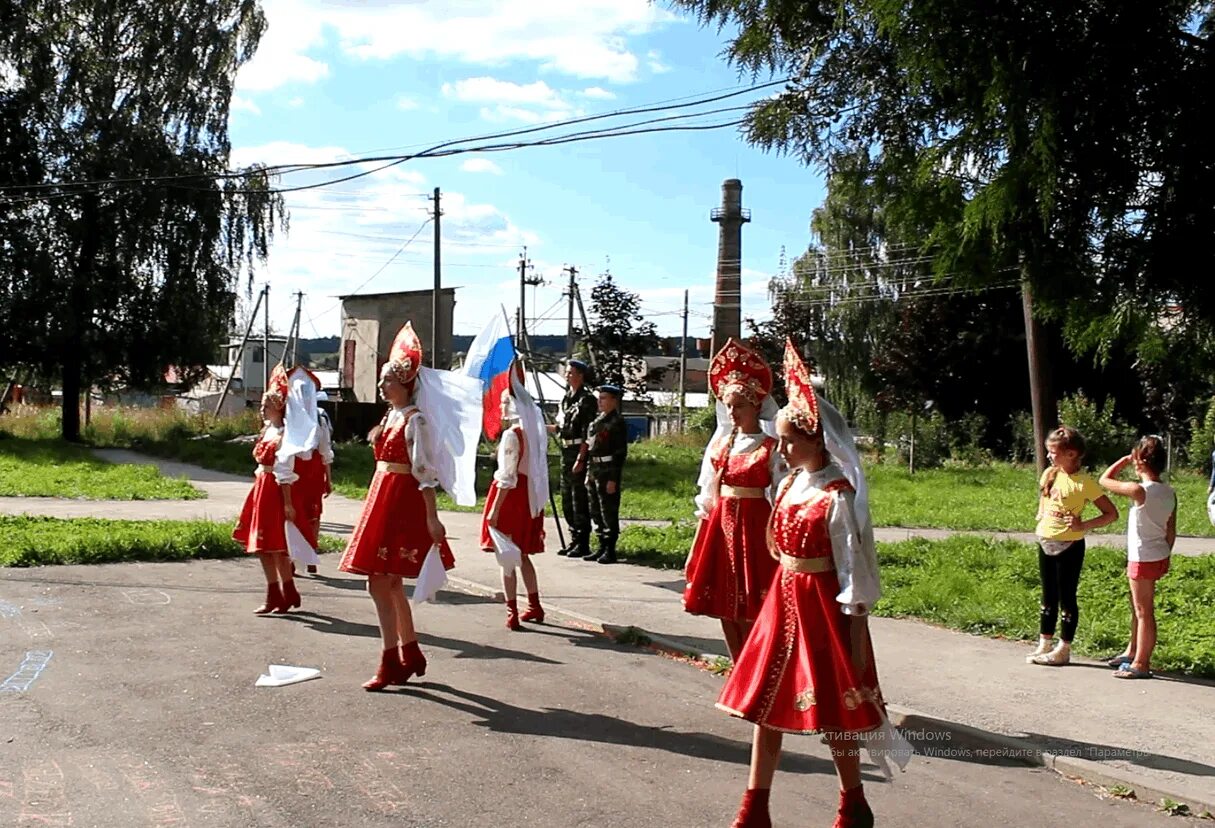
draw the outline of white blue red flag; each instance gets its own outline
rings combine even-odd
[[[485,328],[479,333],[470,346],[463,370],[466,375],[478,378],[482,384],[483,429],[488,439],[496,440],[501,433],[502,425],[500,402],[503,391],[509,387],[509,370],[516,353],[505,319],[495,314]]]

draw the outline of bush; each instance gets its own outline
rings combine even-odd
[[[966,415],[947,428],[950,460],[967,465],[985,465],[993,461],[992,453],[985,445],[989,422],[986,416],[976,411]]]
[[[685,418],[685,428],[686,432],[700,435],[703,442],[715,432],[717,425],[715,401],[710,398],[710,404],[704,408],[695,410]]]
[[[1105,466],[1128,453],[1137,439],[1136,430],[1115,416],[1113,399],[1108,399],[1100,406],[1080,393],[1062,399],[1059,403],[1059,411],[1061,422],[1078,430],[1084,438],[1087,448],[1084,464],[1092,467]]]
[[[1212,451],[1215,447],[1215,399],[1207,407],[1201,423],[1197,419],[1191,420],[1191,434],[1187,449],[1187,457],[1189,464],[1206,474],[1211,473],[1211,463]]]
[[[1036,450],[1032,414],[1027,411],[1020,411],[1014,413],[1010,419],[1009,425],[1010,439],[1010,459],[1016,463],[1028,463],[1034,461]]]
[[[933,411],[929,416],[916,416],[914,424],[915,438],[914,451],[915,469],[925,469],[938,467],[950,456],[949,427],[943,415],[938,411]],[[898,413],[889,416],[889,433],[896,435],[898,460],[901,465],[910,465],[911,453],[912,418],[908,414]]]

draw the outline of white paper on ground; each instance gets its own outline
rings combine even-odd
[[[438,545],[432,545],[425,558],[414,587],[412,600],[415,605],[430,601],[435,597],[448,580]]]
[[[318,553],[306,540],[297,526],[292,521],[286,521],[286,531],[288,550],[291,558],[306,565],[317,565],[320,561]]]
[[[518,545],[514,543],[512,539],[499,530],[493,527],[488,527],[488,532],[494,545],[497,560],[502,569],[509,571],[521,566],[522,554]]]
[[[256,682],[255,686],[262,687],[278,687],[319,678],[321,674],[319,669],[284,665],[270,664],[268,670],[269,674],[262,674]]]

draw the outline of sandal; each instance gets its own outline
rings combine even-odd
[[[1116,670],[1113,674],[1115,678],[1126,679],[1150,679],[1154,677],[1150,670],[1141,670],[1130,664],[1124,664]]]
[[[1131,664],[1134,660],[1134,656],[1120,655],[1110,657],[1104,660],[1104,663],[1108,666],[1116,669],[1120,668],[1123,664]]]

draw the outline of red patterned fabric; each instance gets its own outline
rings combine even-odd
[[[734,715],[775,730],[798,733],[871,731],[879,726],[885,713],[871,645],[866,643],[863,669],[856,668],[852,655],[851,618],[843,614],[836,599],[840,587],[834,569],[819,573],[801,573],[780,567],[776,579],[736,664],[719,697],[718,707]],[[827,520],[835,492],[849,485],[839,480],[813,495],[807,502],[787,505],[778,502],[770,525],[777,550],[803,559],[833,556]]]
[[[738,622],[755,621],[779,566],[767,549],[766,531],[771,508],[767,498],[720,497],[707,517],[701,520],[686,571],[687,584],[683,599],[685,612]],[[772,484],[770,461],[777,442],[769,437],[754,451],[725,458],[729,437],[715,447],[714,466],[719,469],[726,463],[721,483],[732,487],[766,488]]]
[[[255,476],[254,483],[243,505],[240,517],[232,535],[234,540],[245,545],[247,553],[277,553],[287,551],[284,509],[281,490],[272,473],[259,471]],[[273,466],[280,439],[277,435],[270,439],[260,439],[254,446],[252,454],[255,461],[262,466]]]
[[[416,478],[411,474],[376,470],[360,517],[339,565],[341,571],[359,574],[391,574],[413,579],[417,577],[432,543],[426,521],[426,506]],[[400,422],[382,428],[376,440],[374,451],[376,461],[409,464],[410,458],[405,429],[413,410]],[[454,569],[455,561],[449,545],[445,539],[440,546],[440,553],[445,569]]]
[[[494,548],[489,533],[488,517],[499,499],[504,499],[498,518],[497,528],[514,541],[524,555],[543,554],[545,537],[543,513],[532,517],[528,491],[529,477],[520,470],[516,475],[516,483],[513,489],[500,489],[496,480],[491,485],[483,510],[480,533],[480,544],[483,551],[493,552]],[[520,425],[513,429],[519,441],[520,468],[526,455],[525,436]]]
[[[294,460],[294,472],[299,478],[291,487],[292,502],[295,510],[295,524],[313,549],[317,549],[325,488],[325,464],[319,451],[313,451],[310,459],[304,460],[297,456]]]

